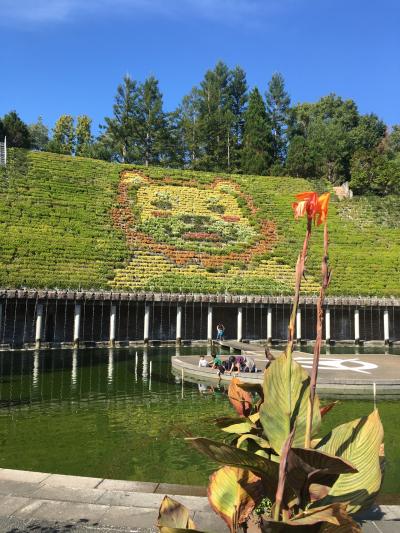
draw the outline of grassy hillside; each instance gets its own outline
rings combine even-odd
[[[145,169],[59,155],[11,150],[7,170],[0,169],[0,287],[20,287],[140,290],[256,294],[291,294],[295,261],[304,233],[304,221],[294,223],[291,208],[294,193],[312,188],[309,182],[300,179],[218,175],[210,173],[155,168]],[[332,203],[330,214],[331,259],[335,271],[329,294],[399,296],[400,245],[399,199],[363,198]],[[310,252],[305,293],[314,294],[318,289],[321,229],[316,229]]]

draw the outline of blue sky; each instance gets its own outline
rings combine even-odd
[[[0,81],[0,115],[15,108],[26,122],[33,122],[40,114],[50,128],[61,113],[87,114],[93,118],[95,128],[111,112],[116,88],[126,72],[139,81],[152,74],[159,79],[166,110],[173,110],[192,86],[200,82],[205,72],[221,59],[230,66],[241,65],[247,73],[249,86],[257,85],[263,93],[274,70],[282,73],[293,102],[314,101],[330,92],[355,99],[362,113],[375,112],[389,124],[400,123],[399,87],[400,83],[400,3],[395,0],[90,0],[0,0]]]

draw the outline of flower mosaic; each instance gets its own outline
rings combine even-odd
[[[273,290],[284,294],[294,279],[294,270],[268,257],[277,241],[276,224],[270,220],[260,220],[256,217],[258,210],[251,196],[244,193],[238,184],[226,179],[216,179],[206,184],[190,180],[183,181],[166,177],[155,180],[137,171],[122,171],[118,191],[118,205],[112,211],[113,224],[123,231],[132,256],[127,267],[118,268],[110,285],[120,290],[151,290],[156,288],[167,291],[220,292],[241,292],[240,287],[245,277],[247,289],[256,292]],[[306,283],[305,291],[315,292],[316,286],[312,279]]]

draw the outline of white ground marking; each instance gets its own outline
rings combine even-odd
[[[371,373],[367,371],[373,369],[378,368],[378,365],[360,360],[358,358],[346,359],[338,359],[321,358],[319,362],[319,369],[322,370],[333,370],[331,369],[346,371],[350,371],[367,374]],[[313,357],[295,357],[295,360],[301,364],[305,368],[312,368]]]

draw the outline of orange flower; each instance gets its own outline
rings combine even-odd
[[[317,221],[316,220],[317,225],[321,225],[320,224],[325,222],[327,218],[328,212],[328,208],[330,197],[330,193],[325,193],[320,196],[319,197],[317,201],[316,211]]]
[[[299,201],[292,204],[292,207],[294,211],[294,215],[296,219],[303,216],[307,213],[307,217],[310,219],[314,218],[316,214],[316,208],[318,196],[315,192],[305,192],[296,195],[296,197]]]
[[[317,226],[326,221],[327,217],[329,200],[330,198],[330,193],[325,193],[318,197],[318,195],[314,192],[306,192],[295,195],[299,202],[292,203],[292,207],[294,211],[294,215],[296,219],[307,214],[308,219],[315,219]]]

